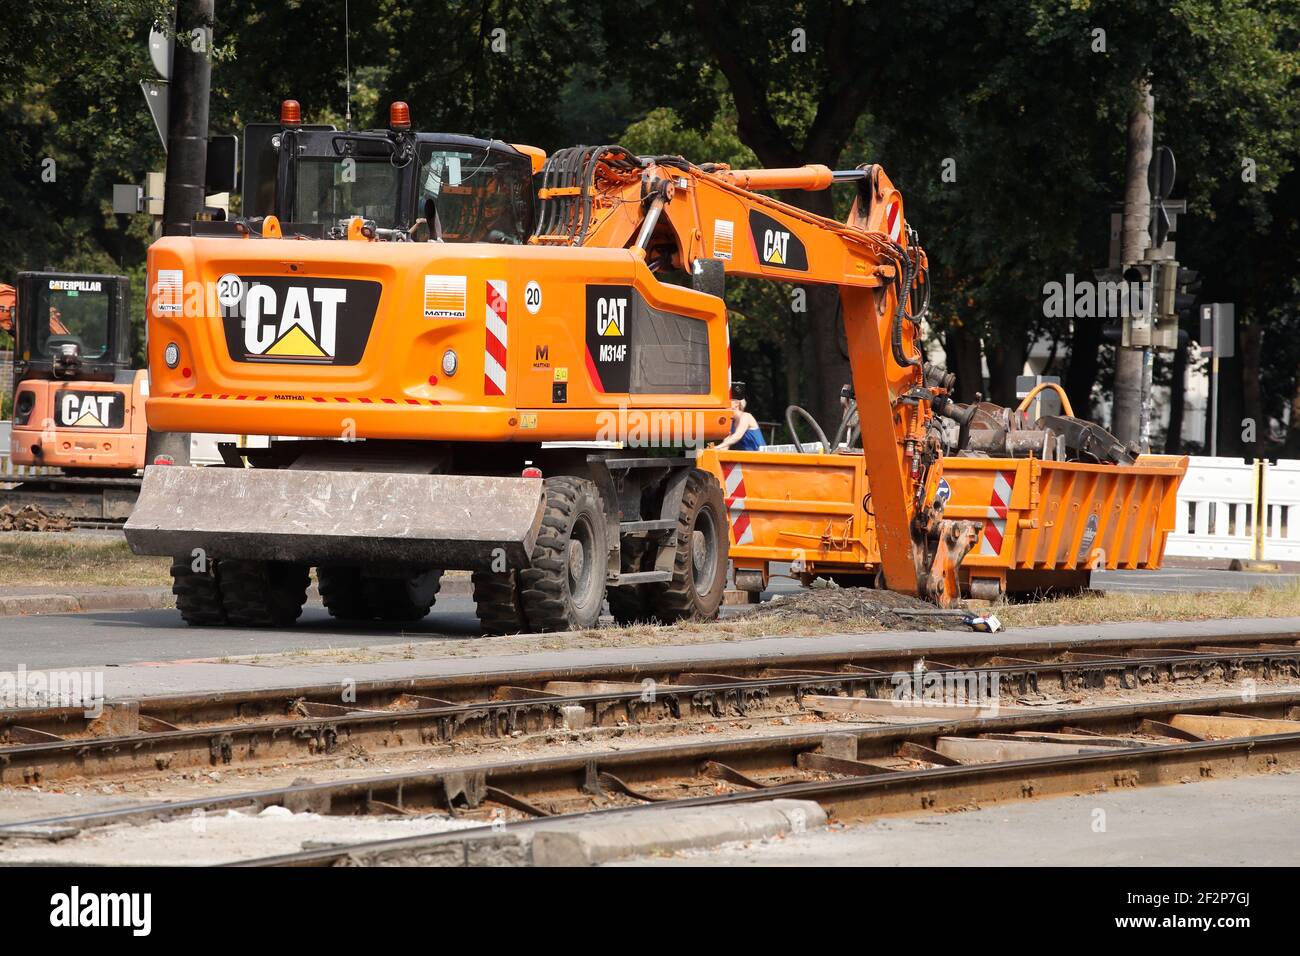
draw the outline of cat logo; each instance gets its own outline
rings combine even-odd
[[[633,328],[633,294],[630,287],[617,285],[587,285],[586,290],[586,365],[592,385],[599,393],[628,393],[632,366],[630,344],[636,334]]]
[[[751,210],[749,221],[755,252],[761,264],[786,269],[806,271],[808,267],[806,248],[800,239],[786,225],[767,215]]]
[[[337,307],[346,301],[346,290],[317,287],[312,290],[299,286],[289,287],[277,316],[277,294],[268,285],[256,285],[249,290],[246,305],[247,315],[244,332],[245,349],[250,354],[290,359],[331,360],[336,353]]]
[[[119,393],[101,392],[63,391],[58,395],[56,424],[62,427],[81,428],[117,428],[122,426],[124,414],[123,394]]]
[[[624,297],[602,297],[597,302],[596,318],[597,334],[603,337],[623,337],[626,325],[626,309],[629,301]]]
[[[279,277],[244,277],[244,299],[222,308],[228,351],[235,361],[303,364],[356,365],[361,359],[379,300],[380,286],[378,282],[339,279],[320,283]]]
[[[762,249],[762,257],[764,262],[775,265],[785,265],[790,238],[790,234],[784,230],[764,230]]]

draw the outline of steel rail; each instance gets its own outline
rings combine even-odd
[[[95,737],[59,738],[16,723],[1,731],[22,742],[0,748],[0,784],[41,785],[62,779],[171,771],[197,767],[228,767],[268,761],[303,760],[334,754],[348,746],[393,752],[448,745],[464,739],[501,740],[529,734],[570,733],[616,728],[619,733],[660,729],[684,729],[690,721],[784,716],[803,710],[806,695],[889,700],[900,684],[933,674],[942,680],[953,666],[927,661],[934,670],[886,672],[865,668],[849,671],[804,671],[780,668],[781,676],[747,680],[723,675],[678,672],[646,687],[565,694],[490,682],[492,698],[459,704],[417,695],[406,695],[408,710],[374,710],[291,697],[292,707],[310,713],[298,719],[269,719],[259,716],[239,724],[146,730]],[[1104,688],[1111,679],[1119,688],[1216,676],[1223,679],[1257,676],[1268,679],[1300,677],[1300,647],[1272,650],[1237,650],[1031,663],[1001,657],[996,665],[969,669],[956,675],[974,687],[1006,684],[1014,693],[1042,692],[1045,677],[1056,677],[1055,687],[1064,692],[1080,688]],[[168,727],[157,718],[128,709],[125,718],[136,717],[140,728]],[[915,712],[900,706],[899,717]]]
[[[733,781],[800,772],[802,755],[820,753],[828,740],[825,732],[804,732],[675,744],[593,754],[564,755],[316,783],[36,819],[0,826],[0,836],[23,836],[42,830],[57,832],[123,822],[136,823],[236,808],[260,809],[272,805],[331,814],[427,810],[482,813],[488,806],[505,806],[536,815],[552,812],[540,804],[590,801],[603,796],[640,802],[633,796],[667,780],[698,779]],[[1077,710],[862,727],[834,734],[854,738],[858,761],[879,760],[911,747],[930,754],[939,739],[1066,728],[1094,735],[1150,733],[1151,722],[1176,714],[1207,715],[1229,710],[1259,719],[1300,717],[1300,690],[1262,695],[1250,702],[1236,695],[1083,708]],[[883,813],[989,798],[962,790],[963,785],[993,767],[1010,767],[1047,773],[1043,780],[1021,774],[1021,797],[1061,791],[1061,768],[1084,768],[1091,774],[1108,763],[1053,763],[1055,757],[997,763],[983,763],[930,770],[880,772],[881,789],[859,790],[854,783],[878,777],[755,785],[753,792],[658,802],[654,805],[698,805],[735,800],[796,796],[833,802],[840,818],[862,793],[881,794]],[[1248,738],[1269,745],[1257,753],[1272,755],[1273,766],[1292,766],[1291,749],[1300,757],[1300,733]],[[1105,758],[1168,749],[1173,745],[1134,741],[1133,748],[1113,746],[1107,753],[1086,755]],[[1130,756],[1113,765],[1125,772],[1108,780],[1109,786],[1130,786],[1149,781],[1128,774]],[[1005,798],[1008,777],[994,775],[1002,787],[997,798]],[[1284,744],[1285,761],[1274,752],[1277,742]],[[1184,748],[1178,754],[1202,753]],[[1200,741],[1212,745],[1234,741]],[[1033,779],[1026,793],[1024,780]]]
[[[1072,655],[1089,654],[1086,663],[1102,667],[1108,662],[1133,662],[1130,656],[1174,648],[1173,653],[1151,657],[1146,663],[1157,664],[1188,656],[1207,639],[1175,636],[1118,641],[1084,640],[1046,646],[1033,640],[973,643],[958,647],[935,645],[906,650],[874,649],[733,658],[704,658],[495,671],[347,683],[350,710],[383,710],[406,696],[430,698],[450,704],[483,702],[501,687],[541,690],[552,681],[592,682],[651,681],[668,684],[677,683],[681,674],[701,673],[752,680],[778,673],[809,672],[838,676],[846,666],[868,668],[864,673],[910,671],[919,659],[931,667],[989,668],[1001,663],[1003,674],[1012,666],[1034,663],[1074,663],[1086,660]],[[108,719],[86,717],[83,709],[75,707],[40,707],[0,711],[0,740],[14,728],[56,736],[102,735],[114,726],[133,726],[138,718],[172,725],[209,724],[285,715],[289,706],[298,701],[340,704],[345,684],[336,682],[209,693],[163,695],[107,701]],[[1267,653],[1279,657],[1300,652],[1300,633],[1283,632],[1234,638],[1214,637],[1215,658],[1233,659],[1238,649],[1245,654]]]

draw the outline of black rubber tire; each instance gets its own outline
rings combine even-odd
[[[217,562],[208,562],[207,571],[197,572],[193,570],[191,557],[174,558],[171,568],[171,575],[173,579],[172,591],[176,598],[176,606],[188,626],[219,626],[228,623],[222,597]]]
[[[505,572],[476,571],[472,573],[473,596],[476,606],[476,613],[483,633],[490,635],[505,635],[529,632],[530,628],[523,607],[518,572],[512,570]]]
[[[366,604],[372,617],[383,621],[410,622],[421,620],[428,614],[435,602],[443,571],[435,568],[411,579],[363,577],[361,582]]]
[[[228,623],[235,626],[252,627],[281,627],[294,623],[301,614],[310,580],[309,566],[292,562],[226,559],[222,561],[219,571],[223,605]]]
[[[647,584],[607,587],[606,595],[610,613],[616,623],[620,625],[654,622],[654,616],[650,609],[650,598]],[[654,546],[647,547],[639,554],[630,554],[626,539],[622,550],[623,560],[621,570],[625,573],[652,569],[654,557],[658,549]]]
[[[372,617],[361,587],[360,572],[358,568],[346,566],[321,566],[316,569],[318,588],[322,602],[331,617],[341,620],[368,620]]]
[[[717,617],[725,592],[729,547],[729,525],[721,487],[711,474],[694,469],[687,478],[678,517],[677,542],[672,581],[646,584],[650,610],[656,619],[668,623],[690,619],[712,619]],[[704,551],[704,563],[697,568],[697,542]],[[698,529],[701,535],[699,543],[694,539]]]
[[[545,510],[541,528],[531,556],[531,565],[519,572],[524,612],[532,631],[560,631],[592,628],[597,625],[604,601],[607,560],[606,520],[597,488],[591,481],[569,476],[559,476],[545,479]],[[574,593],[575,582],[579,593]]]
[[[432,570],[417,578],[409,579],[364,577],[359,568],[350,566],[324,566],[317,568],[317,579],[322,601],[331,616],[340,620],[366,621],[375,619],[387,621],[416,621],[425,617],[435,602],[440,586],[442,570]]]

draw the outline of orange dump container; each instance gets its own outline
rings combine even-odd
[[[1024,459],[945,457],[940,494],[948,493],[945,517],[973,522],[979,529],[978,540],[961,564],[960,577],[964,593],[993,599],[1007,593],[1076,589],[1088,586],[1091,571],[1100,568],[1147,569],[1160,567],[1167,537],[1175,523],[1177,487],[1187,468],[1187,457],[1144,455],[1133,465],[1096,465]],[[713,473],[722,485],[732,524],[731,556],[740,586],[751,588],[766,582],[770,562],[791,562],[793,574],[807,580],[819,574],[846,583],[863,583],[879,569],[879,557],[864,458],[860,455],[709,451],[700,454],[698,466]]]

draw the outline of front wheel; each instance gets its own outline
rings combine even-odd
[[[523,610],[531,630],[558,631],[592,628],[597,624],[604,599],[608,554],[606,542],[606,520],[598,490],[592,481],[569,476],[558,476],[545,480],[545,510],[541,528],[531,556],[531,565],[519,572]]]
[[[689,619],[711,619],[717,616],[724,596],[729,548],[729,530],[722,490],[713,475],[696,469],[687,478],[678,517],[672,581],[647,584],[649,606],[655,617],[668,623]]]

